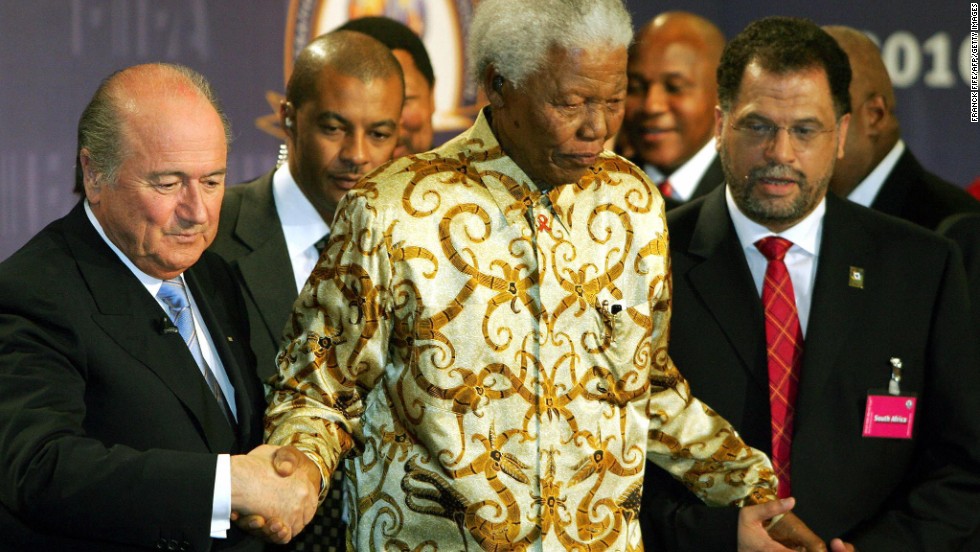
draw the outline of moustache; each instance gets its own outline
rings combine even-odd
[[[793,180],[799,182],[804,182],[806,178],[805,174],[791,167],[784,165],[769,165],[762,167],[758,167],[750,171],[747,179],[754,182],[763,179],[782,179]]]

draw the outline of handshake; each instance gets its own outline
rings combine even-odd
[[[245,455],[231,456],[231,492],[232,520],[248,533],[278,544],[285,544],[298,534],[312,518],[316,510],[321,483],[321,474],[316,464],[293,446],[277,447],[270,445],[261,445]]]

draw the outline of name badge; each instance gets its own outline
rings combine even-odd
[[[877,394],[870,392],[867,399],[863,429],[863,437],[903,439],[912,439],[914,418],[916,409],[917,397],[910,395]]]

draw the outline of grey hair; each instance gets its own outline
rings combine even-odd
[[[79,155],[83,148],[88,150],[92,167],[105,183],[114,184],[118,176],[118,171],[123,161],[129,153],[126,147],[122,128],[121,105],[125,100],[120,89],[126,87],[119,82],[126,80],[128,72],[140,74],[150,70],[160,70],[166,76],[159,81],[162,88],[174,82],[188,83],[202,95],[216,110],[222,123],[227,144],[231,144],[232,136],[230,124],[211,85],[203,75],[183,65],[167,63],[154,63],[120,70],[104,79],[81,115],[78,125],[77,135],[76,178],[74,192],[84,195],[84,182]]]
[[[529,75],[542,68],[552,46],[566,50],[628,47],[633,37],[631,17],[620,0],[482,0],[478,6],[470,27],[467,52],[469,71],[475,82],[482,83],[487,68],[491,65],[515,86],[520,87]]]

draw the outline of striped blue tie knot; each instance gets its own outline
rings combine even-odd
[[[164,280],[157,295],[159,299],[165,303],[169,310],[169,316],[176,326],[180,335],[192,350],[191,342],[196,339],[193,329],[192,314],[183,283],[180,279]]]

